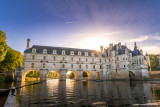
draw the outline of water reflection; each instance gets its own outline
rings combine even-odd
[[[30,86],[25,87],[19,90],[18,91],[17,106],[19,107],[23,106],[24,107],[32,106],[36,107],[43,106],[76,106],[74,107],[83,106],[101,106],[105,107],[124,106],[155,106],[160,105],[160,82],[145,82],[139,81],[135,82],[113,81],[96,82],[92,81],[75,81],[73,80],[59,81],[55,79],[53,80],[48,80],[48,81],[41,84]]]

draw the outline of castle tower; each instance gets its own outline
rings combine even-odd
[[[135,41],[134,46],[134,50],[137,50],[137,46]]]
[[[103,52],[103,46],[100,46],[100,52]]]
[[[31,48],[30,47],[30,39],[27,39],[27,49]]]

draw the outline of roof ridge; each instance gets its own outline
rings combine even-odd
[[[51,46],[38,45],[34,45],[31,47],[36,46],[44,47],[57,48],[62,48],[71,49],[75,49],[80,50],[78,49],[83,50],[88,50],[92,51],[96,51],[98,50],[88,49],[76,48],[64,47]]]

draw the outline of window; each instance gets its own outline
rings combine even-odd
[[[88,56],[88,52],[85,52],[85,56]]]
[[[53,68],[55,68],[55,64],[53,64]]]
[[[122,59],[125,60],[125,58]]]
[[[101,57],[102,55],[100,52],[99,56]]]
[[[53,54],[57,54],[57,51],[55,50],[53,50]]]
[[[56,59],[55,55],[53,58],[54,62]]]
[[[36,53],[36,49],[34,47],[32,50],[33,53]]]
[[[71,68],[73,69],[73,64],[71,64]]]
[[[79,65],[79,69],[81,69],[81,65]]]
[[[47,53],[47,49],[43,49],[43,53]]]
[[[35,60],[35,56],[33,54],[32,59],[33,60]]]
[[[100,58],[100,62],[101,64],[101,60]]]
[[[92,51],[91,56],[94,56],[94,53]]]
[[[34,63],[33,64],[32,62],[31,67],[34,68]]]
[[[92,59],[92,62],[94,62],[94,59]]]
[[[104,66],[100,65],[100,69],[103,69],[103,67]]]
[[[63,63],[62,68],[65,68],[65,64],[64,65]]]
[[[43,63],[43,68],[45,68],[45,63]]]
[[[63,56],[62,60],[64,61],[65,59]]]
[[[105,61],[106,63],[106,58]]]
[[[72,51],[71,50],[70,55],[74,55],[74,51]]]
[[[46,60],[46,56],[43,56],[43,60]]]
[[[95,69],[95,65],[93,65],[93,69]]]
[[[117,56],[117,60],[118,62],[118,58]]]
[[[86,63],[88,61],[87,57],[86,59]]]
[[[79,58],[79,61],[81,61],[81,58]]]
[[[86,65],[86,69],[88,69],[88,65]]]
[[[78,52],[78,55],[81,55],[81,52]]]
[[[62,54],[65,55],[65,51],[63,49]]]
[[[73,57],[72,56],[71,61],[73,61]]]
[[[124,66],[125,68],[125,65]]]

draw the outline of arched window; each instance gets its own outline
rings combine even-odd
[[[33,48],[32,51],[34,53],[36,53],[36,48]]]
[[[85,52],[85,56],[88,56],[88,52]]]
[[[74,55],[74,51],[72,51],[71,50],[70,55]]]
[[[57,51],[55,50],[53,50],[53,54],[57,54]]]
[[[55,55],[53,58],[54,62],[56,59]]]
[[[34,63],[32,63],[31,66],[31,68],[34,68]]]
[[[86,65],[86,69],[88,69],[88,65]]]
[[[45,68],[45,63],[43,63],[43,68]]]
[[[65,51],[63,49],[62,54],[65,55]]]
[[[64,61],[65,59],[63,56],[62,60]]]
[[[65,64],[64,65],[63,63],[62,68],[65,68]]]
[[[93,65],[93,69],[95,69],[95,65]]]
[[[71,64],[71,68],[73,69],[73,64]]]
[[[43,49],[43,53],[47,53],[47,49]]]
[[[101,60],[100,58],[100,62],[101,64]]]
[[[95,56],[93,52],[92,51],[91,56]]]
[[[46,60],[46,56],[43,56],[43,60]]]
[[[78,55],[81,55],[81,52],[79,50]]]

